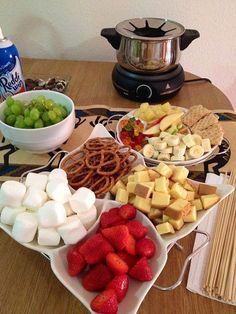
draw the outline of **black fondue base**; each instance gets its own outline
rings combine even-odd
[[[129,99],[140,102],[153,102],[166,100],[176,95],[183,85],[185,77],[183,69],[181,65],[175,66],[177,67],[169,72],[164,73],[160,74],[152,73],[142,73],[142,74],[129,71],[122,67],[118,64],[116,64],[113,70],[112,75],[112,81],[114,86],[119,93],[123,96]]]

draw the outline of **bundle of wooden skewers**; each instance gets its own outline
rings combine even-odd
[[[206,271],[205,270],[204,289],[205,293],[211,297],[217,298],[225,302],[236,303],[236,191],[235,191],[221,203],[218,209],[216,224],[213,236],[213,240]],[[233,170],[225,183],[231,184],[236,187],[236,170]]]

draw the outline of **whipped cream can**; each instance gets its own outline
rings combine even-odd
[[[3,36],[1,28],[0,29],[0,98],[6,99],[8,96],[12,96],[18,93],[25,92],[25,83],[23,78],[21,65],[19,55],[16,47],[10,40]]]

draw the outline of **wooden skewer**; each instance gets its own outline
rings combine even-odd
[[[217,220],[214,233],[214,238],[210,252],[205,280],[204,289],[208,295],[221,298],[226,301],[236,301],[236,211],[234,205],[236,202],[236,191],[225,200],[221,204],[218,210]],[[228,180],[228,183],[236,186],[236,170],[233,170]]]

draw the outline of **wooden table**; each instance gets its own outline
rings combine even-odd
[[[0,233],[0,313],[7,314],[82,314],[89,313],[81,303],[56,279],[51,270],[49,261],[42,255],[25,248],[14,241],[2,231]],[[105,104],[112,107],[135,108],[137,103],[123,98],[117,94],[112,85],[111,74],[114,64],[102,62],[85,62],[50,60],[43,60],[23,59],[23,68],[26,75],[44,74],[50,77],[57,75],[63,77],[67,76],[71,77],[67,93],[74,101],[76,105],[90,106],[92,104]],[[183,283],[176,290],[169,292],[162,292],[152,288],[145,298],[138,312],[140,314],[154,314],[158,313],[167,314],[179,313],[184,314],[193,313],[210,314],[235,313],[234,307],[199,296],[190,292],[186,289],[187,275]],[[211,109],[232,109],[230,102],[221,91],[211,84],[205,82],[195,83],[186,84],[177,95],[170,100],[171,104],[186,107],[193,105],[202,104]],[[173,283],[177,278],[185,257],[191,253],[194,239],[193,233],[179,242],[185,247],[183,253],[174,248],[170,252],[167,265],[158,280],[158,284],[167,286]],[[186,78],[192,78],[197,77],[186,72]]]

